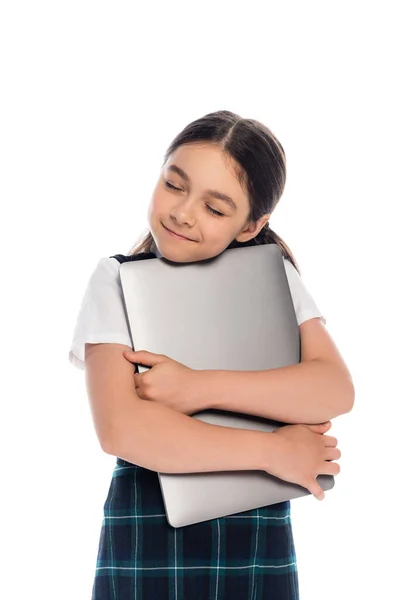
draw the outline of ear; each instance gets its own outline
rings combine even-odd
[[[248,221],[246,228],[241,231],[236,237],[235,240],[241,243],[246,242],[257,236],[260,231],[265,225],[270,218],[270,214],[265,214],[256,221]]]

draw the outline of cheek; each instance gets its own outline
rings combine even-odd
[[[161,213],[164,208],[165,211],[166,205],[165,197],[162,192],[156,188],[154,191],[149,204],[148,211],[148,217],[149,219]]]
[[[219,226],[208,230],[207,239],[208,246],[212,254],[212,255],[216,255],[223,251],[232,241],[235,234],[229,227],[223,227]]]
[[[208,236],[210,240],[215,244],[220,246],[225,244],[229,244],[234,236],[236,232],[231,223],[229,223],[222,218],[220,222],[212,222],[208,221]],[[217,221],[217,219],[214,220]]]

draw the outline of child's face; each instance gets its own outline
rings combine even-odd
[[[149,227],[159,251],[166,258],[175,262],[188,262],[207,259],[218,255],[235,239],[240,242],[245,242],[254,237],[265,224],[270,215],[265,215],[256,222],[247,222],[250,206],[246,191],[242,189],[234,173],[232,160],[227,158],[218,148],[210,144],[195,145],[181,145],[169,158],[162,170],[152,196],[148,212]],[[230,197],[231,203],[214,197],[206,190],[213,190]],[[182,236],[190,239],[183,239],[170,234],[165,227]],[[184,171],[182,175],[169,167],[173,165]],[[177,190],[170,188],[167,184],[175,186]],[[223,215],[213,214],[212,209]],[[185,180],[184,173],[189,179]]]

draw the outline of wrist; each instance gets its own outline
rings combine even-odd
[[[211,394],[207,393],[207,371],[203,370],[198,370],[192,369],[191,388],[191,404],[193,408],[193,413],[213,408],[210,401]]]
[[[261,459],[262,470],[272,474],[275,472],[277,463],[278,460],[283,451],[282,444],[282,439],[273,432],[264,432],[260,434],[264,437],[263,438],[262,448],[260,453]]]

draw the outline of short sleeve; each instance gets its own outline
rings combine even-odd
[[[125,313],[121,286],[119,278],[119,261],[112,257],[105,257],[100,259],[90,278],[80,306],[69,352],[69,361],[79,369],[84,370],[84,353],[85,343],[119,343],[132,347],[128,324]]]
[[[326,325],[326,319],[321,312],[305,285],[302,278],[292,263],[287,259],[283,259],[294,306],[296,314],[298,325],[312,318],[319,317]]]

